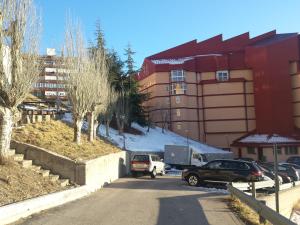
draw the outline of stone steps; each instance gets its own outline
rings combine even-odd
[[[41,170],[41,166],[32,165],[30,168],[30,169],[35,171],[38,172]]]
[[[24,155],[22,154],[17,154],[13,155],[14,162],[15,161],[20,162],[24,160]]]
[[[69,184],[69,179],[60,179],[59,181],[61,186],[64,187],[68,186],[70,183]]]
[[[38,172],[44,177],[48,177],[50,174],[50,170],[46,170],[42,169]]]
[[[56,175],[50,174],[49,177],[51,181],[58,181],[59,179],[59,175]]]
[[[22,165],[23,168],[30,168],[32,165],[32,160],[23,160],[21,161],[18,162]]]
[[[15,149],[10,149],[8,152],[9,157],[10,156],[14,156],[15,154]]]
[[[54,182],[57,181],[59,182],[62,187],[64,187],[70,184],[70,183],[69,179],[60,179],[59,175],[51,174],[51,171],[49,170],[44,169],[40,166],[34,165],[33,164],[32,160],[28,160],[24,159],[24,155],[22,154],[16,154],[16,153],[15,149],[10,149],[9,152],[9,156],[11,156],[12,157],[14,161],[18,162],[23,168],[27,168],[32,170],[38,173],[43,177],[49,177],[50,180]]]

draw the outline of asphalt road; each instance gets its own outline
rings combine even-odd
[[[242,224],[228,208],[225,201],[226,195],[211,192],[188,186],[178,178],[165,176],[153,180],[147,177],[137,178],[124,178],[98,191],[87,197],[53,209],[35,215],[17,223],[24,225],[199,225],[231,225]]]

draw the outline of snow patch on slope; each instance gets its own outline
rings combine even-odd
[[[178,135],[173,132],[169,131],[161,132],[161,128],[157,127],[151,128],[148,133],[146,127],[142,127],[134,123],[132,127],[144,133],[144,135],[137,135],[125,133],[125,146],[127,150],[136,151],[143,151],[164,152],[164,145],[180,145],[187,146],[187,141],[186,137]],[[118,147],[123,148],[124,146],[124,139],[123,135],[119,135],[117,130],[110,128],[109,131],[109,137],[106,137],[105,126],[101,124],[99,134],[100,135],[109,139],[113,143],[115,143]],[[218,148],[214,147],[198,142],[192,140],[188,140],[189,146],[200,153],[229,153]],[[72,114],[67,112],[62,120],[67,122],[72,123]],[[87,129],[87,124],[88,123],[84,122],[83,129]]]

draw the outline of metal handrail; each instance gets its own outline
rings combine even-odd
[[[234,196],[238,198],[239,200],[247,205],[255,211],[261,216],[265,219],[271,222],[272,224],[277,225],[297,225],[285,217],[281,215],[272,209],[262,203],[251,196],[248,195],[236,188],[229,184],[228,187],[229,192]]]

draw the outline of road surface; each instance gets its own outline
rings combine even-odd
[[[211,192],[188,186],[177,177],[170,177],[164,176],[153,180],[147,177],[142,177],[137,179],[131,178],[123,178],[94,193],[90,196],[44,212],[18,222],[17,224],[28,225],[199,225],[240,225],[241,223],[228,208],[224,200],[227,196],[223,194]]]

